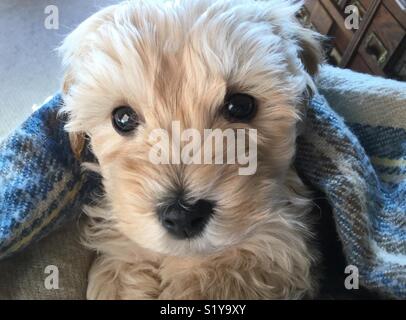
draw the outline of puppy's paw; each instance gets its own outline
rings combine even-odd
[[[118,293],[119,287],[119,283],[117,275],[117,263],[110,262],[106,260],[101,256],[96,259],[93,264],[89,272],[88,284],[87,293],[87,299],[92,300],[116,300],[120,298]]]
[[[226,273],[222,276],[219,275],[215,276],[216,271],[212,270],[211,275],[199,279],[195,276],[188,277],[181,279],[175,279],[162,289],[162,291],[158,298],[165,300],[233,300],[245,299],[249,300],[254,299],[301,299],[313,296],[314,289],[310,286],[305,288],[299,284],[290,283],[288,279],[281,279],[277,277],[271,279],[267,275],[267,279],[260,279],[265,274],[259,275],[242,274],[237,272]]]
[[[87,293],[87,299],[116,300],[127,300],[154,299],[158,298],[160,291],[160,286],[161,282],[156,265],[149,262],[144,262],[133,264],[116,260],[112,261],[102,256],[96,260],[89,273],[89,283]]]
[[[279,264],[280,260],[274,261],[263,252],[250,252],[246,250],[230,250],[229,254],[224,254],[199,260],[195,260],[189,263],[177,262],[174,258],[170,263],[161,265],[160,271],[161,281],[161,292],[158,299],[207,299],[211,300],[246,299],[299,299],[310,297],[316,289],[315,283],[310,271],[310,264],[308,258],[301,256],[291,256],[285,255],[286,262]]]

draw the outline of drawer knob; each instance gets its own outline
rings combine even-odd
[[[365,50],[367,53],[375,58],[380,66],[384,65],[387,59],[388,55],[388,51],[383,44],[376,35],[375,33],[371,33],[367,38],[365,46]]]

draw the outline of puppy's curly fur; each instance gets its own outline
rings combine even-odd
[[[321,53],[317,37],[296,22],[295,13],[300,6],[289,1],[185,0],[170,2],[140,0],[126,2],[106,8],[89,18],[68,36],[61,47],[66,69],[63,87],[65,105],[63,109],[70,117],[66,129],[70,133],[74,150],[78,153],[83,145],[83,135],[89,136],[90,146],[99,163],[91,167],[102,175],[105,194],[97,206],[84,208],[90,220],[84,232],[87,245],[99,253],[89,273],[88,299],[133,299],[146,298],[179,299],[299,298],[308,297],[315,293],[317,285],[311,271],[312,264],[317,261],[317,253],[309,244],[311,229],[307,191],[292,168],[298,125],[304,110],[303,92],[316,89],[311,77],[317,73]],[[172,120],[179,120],[184,128],[220,128],[256,128],[258,133],[258,170],[251,176],[237,175],[237,165],[154,165],[147,159],[151,146],[145,137],[155,128],[169,128]],[[216,202],[215,213],[199,238],[175,240],[160,224],[155,210],[160,200],[172,189],[181,186],[189,200],[208,199]],[[259,105],[256,117],[248,123],[230,123],[217,115],[229,89],[256,97]],[[119,105],[131,105],[142,121],[134,135],[125,137],[118,135],[111,124],[111,112]]]

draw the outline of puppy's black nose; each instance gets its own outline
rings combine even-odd
[[[201,234],[213,213],[213,203],[206,200],[199,200],[192,205],[184,203],[181,199],[178,199],[171,204],[166,206],[159,206],[158,211],[160,221],[166,230],[172,235],[178,239],[192,238],[200,234]]]

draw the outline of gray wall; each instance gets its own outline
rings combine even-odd
[[[33,104],[41,104],[43,100],[59,89],[61,77],[60,59],[54,50],[66,35],[87,17],[102,7],[120,1],[114,0],[0,0],[0,140],[5,137],[8,133],[30,115]],[[44,23],[47,16],[44,11],[48,5],[56,5],[59,10],[59,30],[46,30]]]

